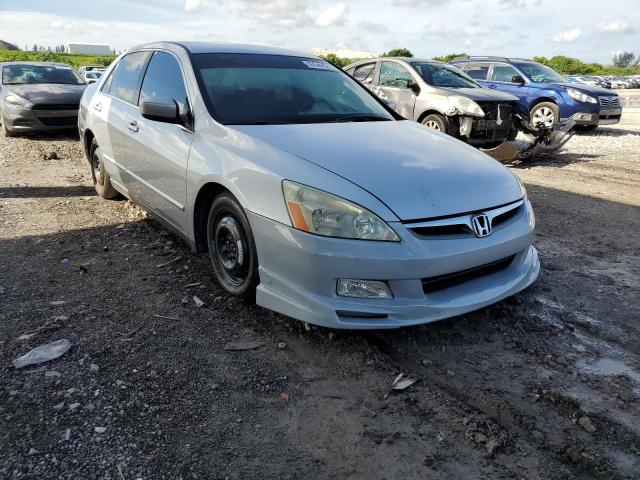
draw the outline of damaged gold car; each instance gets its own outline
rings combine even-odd
[[[508,93],[485,88],[459,69],[439,61],[400,57],[385,57],[383,58],[362,60],[345,67],[345,71],[363,84],[407,119],[412,119],[428,127],[448,134],[478,148],[498,160],[507,161],[547,154],[557,150],[571,137],[567,135],[571,129],[564,125],[549,130],[530,125],[527,113],[518,111],[518,98]],[[520,130],[533,137],[532,144],[525,146],[520,146],[513,142]]]

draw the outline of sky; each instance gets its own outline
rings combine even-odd
[[[562,54],[607,64],[614,53],[625,50],[640,53],[640,5],[638,0],[432,0],[354,0],[350,1],[316,0],[151,0],[147,1],[101,0],[0,0],[0,39],[14,43],[23,48],[35,44],[53,46],[68,42],[104,43],[119,51],[144,42],[163,40],[195,40],[273,45],[303,51],[315,48],[361,50],[378,54],[396,47],[408,47],[416,56],[429,57],[456,52],[466,52],[473,55],[496,55],[526,57]]]

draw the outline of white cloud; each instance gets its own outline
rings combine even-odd
[[[502,6],[514,8],[526,8],[532,6],[536,6],[541,4],[541,0],[499,0],[498,4]]]
[[[186,11],[194,11],[198,10],[202,8],[204,4],[204,0],[184,0],[184,4],[183,4],[185,12]]]
[[[305,0],[245,0],[241,1],[233,0],[218,0],[219,3],[229,5],[233,8],[237,8],[240,4],[240,12],[242,16],[265,23],[272,26],[289,28],[302,26],[311,23],[311,17],[308,4]]]
[[[424,38],[437,38],[449,36],[467,36],[468,32],[463,28],[443,23],[429,23],[424,26],[422,32]]]
[[[579,27],[574,29],[568,30],[561,32],[553,38],[553,41],[557,43],[573,43],[582,35],[582,31]]]
[[[365,21],[358,22],[358,27],[372,33],[381,34],[388,33],[390,30],[387,25],[381,23]]]
[[[392,4],[397,6],[413,8],[422,5],[428,5],[433,6],[442,5],[446,4],[450,2],[450,0],[393,0]]]
[[[634,29],[627,22],[618,20],[612,21],[599,23],[596,27],[596,31],[602,33],[620,34],[625,33],[633,33]]]
[[[339,3],[329,7],[325,10],[320,13],[316,18],[315,25],[321,27],[326,27],[336,25],[344,25],[346,21],[346,16],[348,12],[348,6],[344,3]]]

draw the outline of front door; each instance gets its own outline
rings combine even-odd
[[[522,77],[522,74],[512,66],[507,64],[493,63],[488,80],[484,82],[487,87],[509,93],[519,98],[521,105],[528,105],[528,96],[529,88],[526,84],[513,82],[513,79],[516,75]]]
[[[130,128],[126,142],[128,182],[131,194],[186,235],[188,226],[185,208],[187,195],[186,188],[187,166],[190,148],[194,135],[192,131],[179,124],[161,122],[144,118],[140,113],[140,108],[131,109],[127,122]],[[141,85],[139,105],[146,100],[161,99],[172,99],[177,103],[181,112],[186,112],[190,108],[184,80],[178,59],[168,52],[157,51],[153,54]]]
[[[374,92],[384,101],[391,101],[390,103],[400,115],[408,119],[414,119],[414,110],[416,98],[415,92],[409,88],[409,82],[416,80],[409,71],[402,65],[396,62],[390,61],[382,61],[380,67],[378,82],[373,88]]]

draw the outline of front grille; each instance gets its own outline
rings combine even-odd
[[[53,110],[79,110],[79,104],[77,103],[75,104],[37,104],[32,107],[32,110],[48,110],[46,111]]]
[[[39,117],[39,119],[44,125],[48,126],[65,127],[65,126],[72,127],[76,127],[78,120],[78,116],[66,116],[64,117]]]
[[[482,118],[485,120],[492,120],[496,121],[500,118],[504,124],[511,123],[511,119],[513,107],[511,103],[491,102],[477,102],[482,109],[485,114]]]
[[[517,216],[523,207],[522,206],[513,209],[498,215],[493,218],[491,222],[492,229],[498,228],[500,226],[504,224],[509,220]]]
[[[422,286],[424,294],[434,293],[449,288],[457,286],[470,281],[502,271],[509,267],[516,255],[511,256],[488,264],[456,272],[422,279]]]
[[[616,96],[600,96],[599,99],[600,106],[604,108],[619,108],[621,105],[619,96],[615,95]]]

